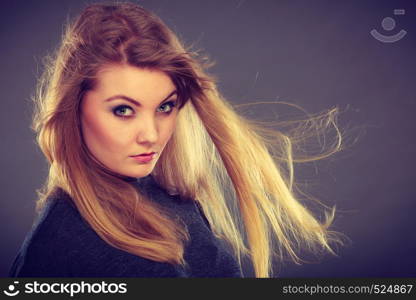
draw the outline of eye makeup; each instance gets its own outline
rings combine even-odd
[[[124,119],[129,118],[133,115],[134,115],[134,109],[128,105],[122,104],[124,105],[119,105],[113,108],[112,110],[113,114],[117,117],[124,118]],[[162,107],[169,107],[169,110],[164,110],[164,109],[157,111],[163,113],[161,114],[169,115],[174,109],[177,105],[177,99],[169,101],[167,101],[160,105],[158,109]],[[125,113],[129,111],[133,112],[127,115]]]

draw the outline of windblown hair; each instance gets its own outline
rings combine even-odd
[[[341,135],[338,130],[337,142],[326,152],[314,157],[294,158],[293,146],[303,135],[289,135],[242,116],[217,90],[215,77],[205,71],[210,62],[197,52],[186,48],[174,33],[154,14],[133,3],[89,4],[76,20],[68,25],[61,45],[54,55],[49,57],[34,100],[36,105],[32,126],[37,135],[37,141],[50,166],[49,175],[43,187],[38,192],[37,210],[41,209],[49,197],[60,188],[70,195],[81,214],[102,239],[117,248],[155,261],[186,265],[183,256],[185,243],[189,237],[183,224],[171,218],[158,206],[124,179],[122,175],[114,173],[92,157],[83,140],[80,122],[80,104],[86,91],[94,88],[98,71],[108,64],[121,64],[162,71],[169,75],[177,89],[180,103],[176,129],[161,155],[152,174],[156,181],[171,194],[179,194],[181,198],[199,202],[216,236],[228,242],[240,264],[242,255],[250,255],[256,277],[271,277],[273,257],[283,259],[286,253],[297,263],[301,262],[298,251],[305,247],[315,253],[324,250],[336,255],[329,242],[341,242],[337,233],[328,229],[334,218],[335,208],[325,213],[325,220],[321,223],[306,206],[301,204],[294,190],[294,163],[314,160],[329,156],[341,149]],[[321,127],[335,126],[336,108],[325,114],[307,121],[327,120]]]

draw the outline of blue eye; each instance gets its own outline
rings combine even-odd
[[[115,116],[122,118],[129,118],[133,116],[134,115],[134,111],[130,106],[126,105],[120,105],[116,107],[112,110],[112,111]],[[157,111],[167,115],[169,115],[173,110],[176,105],[176,101],[168,101],[170,102],[166,102],[160,106],[157,110]]]
[[[176,106],[176,102],[174,101],[171,101],[167,102],[161,105],[159,108],[162,108],[162,112],[168,114],[170,114],[175,106]]]
[[[126,105],[120,105],[113,109],[114,116],[115,115],[121,117],[128,117],[132,115],[126,114],[126,111],[130,110],[132,111],[134,110],[130,107]],[[122,113],[120,114],[116,113],[118,112]]]

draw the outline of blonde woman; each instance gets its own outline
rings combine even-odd
[[[33,125],[39,146],[50,164],[50,171],[46,182],[38,192],[37,217],[10,270],[10,276],[77,277],[242,277],[242,258],[247,256],[251,260],[256,277],[270,277],[278,273],[272,267],[274,259],[282,259],[287,255],[297,263],[302,262],[298,252],[305,248],[315,253],[325,250],[335,254],[329,242],[340,242],[337,233],[328,229],[334,218],[334,209],[325,214],[326,218],[321,224],[297,198],[294,192],[292,145],[297,138],[265,127],[240,115],[218,92],[214,78],[207,74],[203,60],[198,53],[187,50],[176,36],[157,16],[132,3],[90,4],[68,28],[58,51],[49,61],[38,90]],[[341,149],[339,143],[321,158]],[[325,116],[333,122],[334,111]]]

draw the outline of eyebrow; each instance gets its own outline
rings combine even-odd
[[[142,106],[142,104],[138,101],[127,96],[120,94],[119,95],[115,95],[108,98],[104,101],[106,102],[118,99],[123,99],[132,103],[136,105],[137,106]],[[177,96],[177,90],[174,90],[164,99],[159,103],[161,104],[172,96],[176,94]]]

